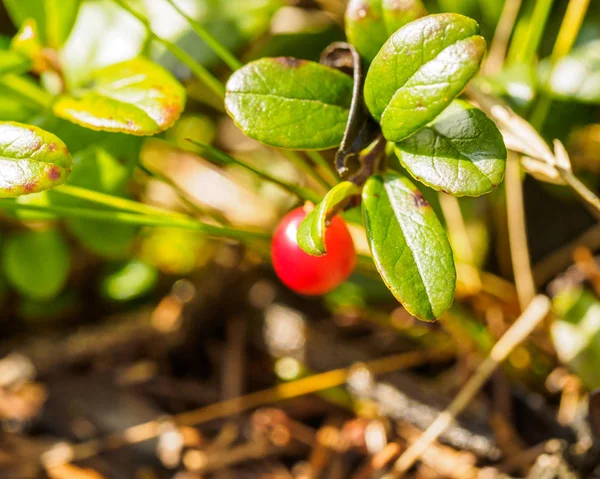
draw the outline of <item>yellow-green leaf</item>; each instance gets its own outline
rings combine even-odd
[[[8,198],[43,191],[64,183],[71,172],[73,161],[65,144],[56,136],[37,127],[13,122],[0,122],[0,198]]]
[[[360,193],[360,189],[353,183],[349,181],[345,181],[338,184],[330,190],[320,203],[306,216],[300,225],[297,232],[297,237],[298,245],[308,254],[315,256],[320,256],[326,254],[325,235],[328,221],[344,204],[349,202],[353,197],[357,197]]]
[[[88,87],[58,98],[53,107],[54,114],[82,126],[95,130],[119,132],[136,135],[154,135],[163,131],[172,126],[179,117],[185,105],[185,91],[182,85],[165,69],[144,58],[138,58],[112,65],[98,71],[93,75]]]

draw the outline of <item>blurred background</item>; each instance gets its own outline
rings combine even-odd
[[[522,311],[513,265],[530,263],[534,289],[552,297],[553,312],[526,342],[511,351],[504,365],[405,477],[424,478],[592,478],[600,457],[594,435],[600,432],[600,410],[593,392],[600,384],[600,264],[594,255],[600,247],[600,226],[569,188],[517,174],[521,200],[504,184],[487,197],[457,199],[431,191],[423,191],[447,228],[457,261],[458,281],[455,305],[436,323],[423,323],[410,316],[393,298],[372,267],[362,227],[350,225],[362,265],[349,281],[321,299],[296,296],[277,281],[269,265],[268,243],[249,246],[187,230],[59,218],[32,210],[2,214],[0,225],[0,478],[98,479],[103,478],[170,478],[357,479],[401,477],[389,471],[395,460],[446,407],[485,356]],[[157,137],[143,138],[87,130],[41,112],[0,85],[0,119],[36,124],[61,136],[75,157],[71,184],[187,213],[217,223],[270,232],[282,216],[299,202],[295,196],[236,165],[205,157],[187,138],[213,145],[235,157],[287,181],[320,190],[304,164],[327,175],[310,157],[268,148],[244,136],[224,112],[221,102],[114,0],[82,0],[70,36],[57,52],[65,84],[76,91],[95,69],[144,54],[170,70],[184,84],[188,94],[186,110],[175,126]],[[547,142],[559,138],[568,150],[575,174],[595,193],[600,185],[600,1],[570,0],[425,0],[428,12],[457,12],[476,18],[492,50],[476,83],[501,98],[535,126]],[[344,0],[179,0],[175,3],[245,62],[265,56],[288,56],[316,60],[330,43],[344,40]],[[231,73],[167,0],[141,0],[126,2],[144,15],[156,35],[174,42],[225,81]],[[549,60],[569,8],[584,13],[572,52],[557,63]],[[16,29],[5,9],[0,10],[0,46],[6,49]],[[527,243],[511,240],[510,219],[522,214]],[[47,192],[20,197],[19,202],[43,205],[53,200]],[[522,52],[525,41],[539,35],[539,49],[530,56]],[[39,80],[49,92],[56,88],[56,78],[46,74]],[[567,86],[584,81],[585,85],[574,92]],[[323,154],[331,165],[334,151]]]

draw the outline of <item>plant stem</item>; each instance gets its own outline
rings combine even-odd
[[[115,209],[132,212],[138,214],[155,216],[180,217],[187,218],[185,215],[135,201],[75,186],[67,185],[62,185],[53,189],[53,191],[61,194],[103,205]]]
[[[536,0],[533,12],[529,21],[529,25],[526,33],[524,42],[522,46],[520,46],[519,53],[516,58],[517,63],[522,63],[529,64],[533,61],[539,46],[554,0]]]
[[[550,58],[551,66],[546,81],[550,81],[554,67],[558,61],[569,53],[579,33],[586,13],[589,5],[589,0],[570,0],[564,17]],[[543,87],[531,116],[531,124],[539,130],[543,125],[552,104],[552,100]]]
[[[521,310],[525,309],[535,295],[535,284],[532,271],[527,238],[524,205],[519,156],[511,151],[508,158],[506,168],[506,203],[510,249],[514,277]]]
[[[329,190],[330,186],[306,160],[297,152],[292,150],[278,149],[279,152],[285,157],[295,166],[300,170],[316,181],[327,190]]]
[[[243,63],[238,60],[231,52],[214,37],[211,33],[206,30],[204,26],[190,16],[173,0],[164,0],[168,3],[188,22],[190,26],[196,33],[231,70],[236,70],[242,67]]]
[[[211,73],[202,65],[196,61],[184,50],[176,44],[157,35],[153,30],[148,20],[141,14],[132,8],[123,0],[112,0],[136,18],[145,28],[150,36],[164,45],[167,50],[188,67],[197,78],[203,82],[223,100],[225,93],[225,85]]]
[[[37,105],[45,109],[51,107],[53,100],[53,96],[41,88],[35,83],[24,78],[13,74],[8,74],[0,77],[0,84],[21,97],[28,100]]]
[[[52,213],[62,217],[70,217],[143,226],[154,226],[180,228],[198,231],[210,236],[236,239],[241,241],[270,240],[270,234],[264,232],[239,229],[238,228],[217,226],[186,217],[171,217],[163,215],[143,215],[127,212],[54,205],[47,206],[43,205],[21,204],[11,200],[0,200],[0,209],[9,211],[22,210],[42,211]]]
[[[339,182],[339,178],[334,169],[330,165],[320,152],[313,150],[308,150],[306,153],[309,158],[318,166],[322,169],[327,172],[330,177],[328,182],[331,187]]]
[[[493,75],[500,72],[503,67],[507,52],[509,41],[523,0],[506,0],[490,47],[489,54],[482,69],[487,75]]]
[[[317,203],[321,200],[322,196],[310,189],[293,184],[280,179],[272,175],[268,172],[260,169],[248,163],[238,159],[218,149],[206,144],[195,141],[190,139],[189,141],[203,150],[220,162],[226,164],[233,163],[253,173],[264,180],[277,185],[304,200]]]

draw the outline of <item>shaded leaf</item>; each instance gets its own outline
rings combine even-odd
[[[68,37],[75,22],[81,1],[82,0],[4,0],[4,4],[13,22],[19,27],[28,19],[34,19],[38,26],[42,40],[49,46],[55,48],[60,47]]]
[[[546,59],[540,66],[542,80],[541,84],[553,97],[565,100],[575,100],[585,103],[600,104],[600,39],[583,45],[574,49],[571,54],[559,60],[551,70],[550,59]]]
[[[47,190],[65,182],[71,171],[73,162],[66,146],[59,138],[37,127],[13,122],[0,122],[0,198],[16,197],[22,195]]]
[[[388,38],[401,27],[414,20],[428,14],[421,0],[350,0],[347,7],[345,16],[346,32],[349,42],[353,44],[362,57],[371,62]]]
[[[2,251],[2,258],[3,268],[9,283],[21,293],[35,300],[48,300],[57,296],[63,288],[67,279],[70,261],[68,247],[61,235],[55,230],[40,231],[29,231],[13,234],[7,240]]]
[[[453,299],[456,277],[452,251],[445,232],[436,215],[414,184],[407,178],[394,173],[388,173],[369,178],[363,190],[363,215],[369,244],[375,264],[384,281],[393,294],[403,305],[407,311],[422,320],[436,320],[451,304]]]
[[[350,77],[334,69],[312,62],[285,57],[261,59],[250,63],[235,72],[228,81],[225,105],[229,114],[246,135],[271,146],[295,149],[326,149],[339,145],[343,137],[352,96],[353,81]]]
[[[90,129],[125,133],[136,135],[154,135],[167,129],[178,119],[185,105],[185,89],[168,71],[146,59],[141,57],[109,66],[96,72],[93,76],[89,87],[58,98],[53,107],[53,114]]]
[[[463,101],[456,100],[430,124],[396,145],[395,150],[402,165],[417,180],[436,190],[441,191],[457,196],[478,196],[492,191],[503,180],[507,153],[501,134],[494,123],[482,111]]]
[[[384,137],[391,141],[400,141],[428,123],[444,110],[461,91],[478,70],[485,51],[485,40],[479,34],[479,26],[475,21],[461,15],[448,13],[427,16],[410,23],[399,30],[387,41],[371,64],[365,83],[365,102],[372,116],[381,123]]]
[[[326,254],[325,235],[328,221],[346,204],[353,198],[360,194],[360,189],[353,183],[349,181],[345,181],[338,184],[329,191],[323,199],[304,219],[300,225],[297,232],[297,239],[299,247],[308,254],[315,256],[320,256]]]
[[[140,138],[119,134],[107,134],[106,138],[102,141],[76,153],[74,157],[73,173],[69,179],[68,184],[117,196],[122,196],[138,158],[141,144]],[[65,221],[71,233],[90,251],[105,258],[116,259],[125,258],[131,251],[139,228],[128,224],[115,224],[107,229],[105,222],[78,218],[70,218]],[[49,192],[53,204],[91,208],[97,208],[97,205],[65,195]]]

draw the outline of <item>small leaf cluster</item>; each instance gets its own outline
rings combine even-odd
[[[126,196],[126,188],[138,158],[141,145],[139,137],[159,134],[172,126],[184,110],[187,96],[183,85],[166,69],[134,51],[119,59],[123,52],[115,51],[112,57],[89,47],[96,40],[106,41],[103,32],[91,29],[90,12],[95,13],[93,22],[105,22],[98,15],[106,10],[111,18],[119,14],[129,15],[113,3],[83,2],[79,0],[4,0],[5,7],[18,30],[15,36],[0,49],[0,198],[6,208],[14,210],[14,216],[23,221],[45,221],[30,229],[11,232],[4,238],[0,262],[7,282],[32,302],[48,302],[57,297],[65,286],[73,263],[69,245],[51,221],[57,218],[56,212],[65,212],[67,230],[87,250],[109,260],[125,260],[129,255],[139,228],[134,225],[116,222],[112,224],[95,219],[96,208],[88,202],[60,193],[60,186],[66,183],[85,192],[96,192],[120,198]],[[83,63],[72,60],[75,47],[91,55]],[[91,62],[97,52],[107,65]],[[41,78],[39,85],[29,73]]]
[[[298,231],[298,244],[310,255],[326,255],[324,235],[328,220],[341,211],[361,203],[363,220],[375,265],[389,289],[410,313],[423,320],[434,320],[446,311],[453,299],[456,276],[452,250],[441,222],[412,179],[433,189],[455,196],[477,196],[491,192],[503,180],[507,153],[502,137],[494,123],[479,109],[458,97],[478,71],[487,46],[475,20],[453,13],[427,15],[421,1],[351,0],[346,13],[346,32],[350,44],[333,45],[319,63],[287,57],[263,58],[245,65],[232,75],[227,84],[225,104],[228,113],[247,136],[274,147],[305,150],[337,149],[338,171],[344,181],[335,186],[305,219]],[[345,162],[358,157],[360,172],[350,176]],[[400,164],[394,169],[390,156],[397,155]],[[335,56],[341,50],[348,54]]]

